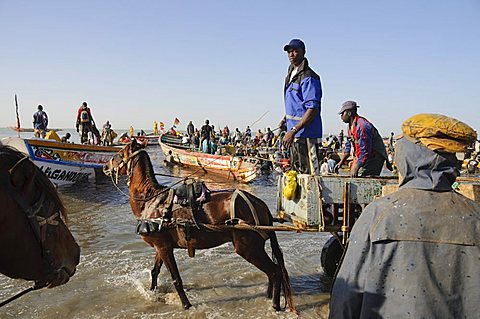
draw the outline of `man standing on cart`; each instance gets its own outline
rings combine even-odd
[[[290,150],[290,160],[292,169],[300,173],[320,175],[320,166],[321,158],[319,158],[318,145],[321,141],[322,135],[321,103],[322,91],[320,77],[311,69],[305,56],[306,51],[304,42],[298,39],[293,39],[283,48],[287,53],[290,63],[287,75],[285,81],[284,92],[287,132],[283,139],[283,145]]]
[[[383,140],[374,125],[365,118],[358,115],[357,112],[358,104],[354,101],[347,101],[343,103],[339,113],[343,122],[348,123],[348,137],[345,145],[344,154],[340,161],[335,168],[336,172],[345,163],[350,154],[353,142],[354,160],[351,169],[351,177],[366,176],[379,176],[386,160],[388,170],[392,170],[388,158]]]

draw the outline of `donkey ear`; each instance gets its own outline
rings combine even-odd
[[[132,149],[137,146],[137,140],[136,139],[132,139],[131,146]]]
[[[23,188],[26,186],[30,187],[33,182],[35,176],[36,170],[35,164],[29,160],[25,160],[17,165],[11,174],[11,181],[14,187]]]

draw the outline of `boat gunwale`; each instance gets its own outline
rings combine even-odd
[[[98,152],[115,153],[121,150],[121,147],[109,146],[84,144],[68,143],[59,142],[55,140],[47,140],[31,138],[23,140],[29,145],[55,149],[68,150],[83,151]]]

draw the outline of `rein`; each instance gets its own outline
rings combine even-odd
[[[46,286],[45,282],[37,283],[36,281],[35,285],[26,289],[7,299],[0,303],[0,308],[12,302],[26,294],[32,291],[38,290],[43,288]]]
[[[128,178],[127,185],[129,185],[132,177],[133,168],[138,161],[137,155],[147,152],[143,149],[139,149],[131,154],[125,159],[122,158],[121,162],[117,164],[118,166],[118,170],[116,170],[117,182],[115,182],[113,178],[113,174],[110,174],[112,182],[119,192],[128,197],[138,201],[142,201],[146,202],[159,196],[167,192],[174,186],[186,180],[192,176],[195,172],[183,178],[162,190],[157,193],[146,198],[139,198],[130,196],[130,194],[127,194],[121,190],[118,186],[118,171],[126,165],[127,165],[127,174]],[[117,162],[114,155],[113,160]],[[159,174],[154,174],[155,175],[161,175]]]

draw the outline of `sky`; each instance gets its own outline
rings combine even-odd
[[[309,64],[321,77],[323,93],[321,112],[325,134],[336,134],[345,127],[337,113],[342,103],[347,100],[355,100],[360,105],[359,114],[369,119],[385,137],[391,132],[399,133],[402,121],[417,113],[439,113],[457,118],[478,130],[480,126],[479,106],[480,102],[480,0],[324,1],[264,1],[258,0],[226,1],[143,1],[48,1],[0,0],[0,127],[15,126],[15,93],[18,97],[22,126],[31,127],[32,115],[41,103],[50,118],[50,127],[71,128],[75,126],[76,112],[83,100],[88,102],[97,125],[109,120],[114,128],[152,129],[154,119],[170,126],[177,117],[180,121],[179,128],[184,129],[190,119],[198,128],[207,119],[218,128],[227,125],[232,129],[253,125],[253,129],[276,128],[284,114],[283,85],[289,62],[283,47],[291,38],[300,38],[305,42]]]

